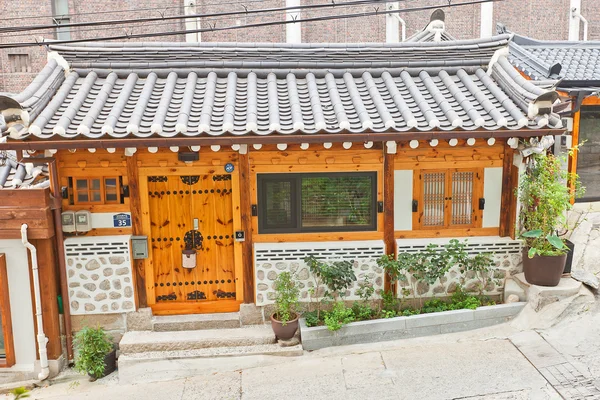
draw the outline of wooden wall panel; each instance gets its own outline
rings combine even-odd
[[[245,241],[243,242],[242,255],[243,277],[244,295],[243,299],[244,303],[254,303],[255,296],[254,291],[254,277],[253,254],[253,238],[251,208],[252,201],[251,194],[251,186],[255,184],[251,179],[250,166],[248,153],[240,155],[239,164],[239,179],[240,193],[239,197],[240,205],[241,228],[245,233]]]
[[[16,189],[12,190],[6,189],[0,192],[0,239],[21,238],[20,228],[22,224],[27,224],[29,229],[29,234],[31,238],[40,239],[50,238],[54,236],[54,224],[50,204],[49,189]]]
[[[14,342],[13,338],[12,323],[10,305],[9,291],[6,258],[4,254],[0,254],[0,306],[2,310],[0,329],[3,329],[4,337],[4,344],[6,353],[6,357],[4,360],[0,360],[0,367],[12,367],[15,363]]]
[[[137,167],[137,153],[131,157],[127,157],[126,163],[127,179],[129,187],[129,201],[131,213],[131,235],[143,235],[143,230],[141,210],[141,196],[139,184],[139,175]],[[136,302],[136,308],[148,306],[145,285],[145,272],[143,260],[132,259],[133,271],[133,278],[135,282],[136,292],[135,298]]]

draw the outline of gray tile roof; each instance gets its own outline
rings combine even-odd
[[[555,114],[546,115],[532,105],[549,92],[522,78],[502,55],[509,37],[505,35],[493,39],[434,43],[416,43],[389,45],[280,45],[125,43],[95,43],[84,46],[52,46],[64,59],[55,56],[24,92],[15,96],[0,96],[0,103],[12,100],[23,108],[20,120],[9,124],[5,132],[15,139],[34,137],[44,139],[151,137],[291,134],[425,131],[438,130],[487,130],[560,127],[560,121]],[[492,68],[487,67],[493,58]]]
[[[453,36],[446,31],[445,18],[442,10],[438,10],[433,13],[430,21],[426,27],[422,31],[418,32],[405,40],[405,42],[431,42],[452,41],[456,40]]]
[[[600,83],[600,41],[540,41],[515,34],[509,46],[510,51],[509,60],[514,66],[535,80],[562,79],[561,86],[586,82],[596,84]]]
[[[19,163],[5,153],[0,153],[0,190],[4,189],[31,188],[40,188],[49,186],[49,183],[47,167],[43,167],[39,166],[35,167],[31,164]]]

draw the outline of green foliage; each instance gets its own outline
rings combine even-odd
[[[566,230],[567,223],[566,212],[572,208],[571,197],[580,197],[585,191],[576,174],[568,173],[563,167],[565,158],[543,153],[534,155],[530,159],[526,173],[521,180],[518,188],[521,204],[521,208],[519,216],[520,228],[520,236],[524,239],[529,251],[530,258],[536,255],[549,256],[566,254],[567,249],[563,240],[555,232]],[[569,188],[569,183],[574,189]]]
[[[24,387],[19,387],[10,391],[10,393],[14,396],[14,400],[28,398],[30,397],[30,391]]]
[[[473,256],[468,256],[465,251],[465,256],[459,261],[459,269],[462,274],[471,271],[475,273],[475,276],[478,280],[478,291],[480,296],[482,296],[485,289],[491,281],[493,277],[494,267],[493,269],[494,263],[492,254],[486,253],[480,253]]]
[[[352,308],[352,310],[355,320],[370,320],[375,314],[375,310],[372,309],[369,304],[362,304],[358,302],[354,302]]]
[[[396,297],[394,293],[390,291],[386,291],[382,293],[382,311],[388,312],[392,312],[397,313],[400,309],[401,303],[400,305],[400,300]]]
[[[296,315],[299,298],[299,289],[296,285],[290,272],[286,271],[281,273],[280,273],[274,283],[274,287],[276,296],[275,301],[275,318],[285,326],[289,321],[294,319]]]
[[[358,283],[358,287],[355,292],[363,302],[370,302],[375,292],[375,289],[373,285],[367,276],[365,276],[364,280]]]
[[[75,339],[76,356],[75,359],[75,369],[79,372],[88,374],[95,378],[99,378],[103,376],[105,368],[104,360],[105,356],[113,350],[113,344],[103,328],[98,326],[97,328],[86,327],[77,333]]]
[[[336,300],[340,297],[344,296],[345,292],[357,279],[353,269],[353,263],[347,260],[343,261],[325,262],[317,259],[312,255],[305,258],[305,262],[309,267],[312,274],[318,277],[319,281],[323,283],[327,289],[326,296],[330,297]]]
[[[345,303],[340,301],[341,302],[336,302],[331,310],[325,313],[324,322],[327,327],[330,331],[335,331],[340,330],[342,326],[355,320],[354,314],[351,308],[346,307]]]
[[[303,315],[304,318],[307,326],[310,327],[318,326],[320,322],[320,320],[318,312],[316,310],[314,311],[305,312]]]

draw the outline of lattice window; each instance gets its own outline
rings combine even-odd
[[[121,189],[122,183],[120,177],[98,177],[96,178],[69,178],[69,187],[71,204],[118,204],[122,202]]]
[[[9,68],[10,73],[27,73],[31,72],[31,66],[29,54],[8,54]]]
[[[461,228],[480,227],[482,218],[477,218],[478,212],[476,200],[483,196],[483,185],[481,181],[484,172],[477,169],[465,170],[415,170],[415,198],[418,204],[418,221],[417,226],[423,229],[450,228]]]

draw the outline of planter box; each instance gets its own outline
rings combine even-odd
[[[480,307],[474,310],[465,309],[403,317],[355,322],[345,325],[339,331],[331,332],[325,326],[313,327],[307,327],[304,319],[300,319],[300,329],[303,348],[307,350],[315,350],[327,347],[384,341],[472,330],[506,322],[515,317],[525,305],[525,302]]]

